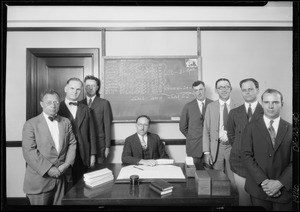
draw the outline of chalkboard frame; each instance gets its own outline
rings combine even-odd
[[[198,71],[198,75],[197,80],[201,80],[202,75],[201,66],[202,68],[201,60],[201,56],[195,55],[177,55],[175,56],[103,56],[103,63],[102,67],[103,67],[100,72],[101,80],[101,84],[104,85],[105,83],[105,64],[107,60],[120,60],[125,59],[123,60],[130,59],[196,59],[198,63],[197,65]],[[152,123],[179,123],[180,119],[169,120],[159,119],[154,119],[150,117]],[[137,121],[134,119],[113,119],[112,123],[134,123]],[[105,94],[104,92],[100,95],[104,98],[105,98]],[[190,86],[192,85],[187,85]]]

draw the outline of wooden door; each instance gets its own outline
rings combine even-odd
[[[68,79],[72,77],[76,77],[83,80],[86,75],[93,75],[99,77],[98,55],[98,49],[28,49],[27,52],[27,113],[27,119],[35,116],[42,112],[42,108],[40,106],[40,94],[47,88],[54,88],[60,95],[62,101],[65,97],[64,88]],[[84,92],[82,92],[79,99],[80,100],[84,98]]]

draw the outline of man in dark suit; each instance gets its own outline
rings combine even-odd
[[[258,103],[257,98],[259,91],[259,84],[254,78],[243,79],[240,83],[240,86],[245,103],[238,107],[233,109],[229,112],[227,124],[227,133],[229,141],[232,147],[229,160],[231,169],[233,173],[239,196],[239,206],[250,206],[251,204],[250,196],[244,189],[245,182],[246,178],[246,170],[242,162],[241,157],[241,144],[242,134],[247,124],[256,120],[263,116],[263,111],[262,106]]]
[[[143,165],[154,166],[157,164],[156,159],[165,158],[169,158],[165,150],[165,146],[158,135],[148,132],[148,130],[151,121],[149,117],[145,115],[140,115],[136,120],[136,125],[137,133],[134,134],[126,138],[125,141],[122,154],[122,162],[125,164],[137,165],[139,164]]]
[[[103,163],[104,159],[107,158],[110,150],[111,140],[111,132],[112,114],[110,104],[106,99],[100,98],[99,89],[100,91],[100,80],[93,76],[89,75],[84,78],[86,97],[81,103],[88,105],[90,109],[91,117],[93,120],[95,127],[96,134],[97,160],[98,163]]]
[[[192,85],[193,90],[195,97],[195,99],[185,105],[182,111],[180,119],[179,128],[182,133],[186,138],[186,153],[188,157],[193,157],[194,163],[197,169],[203,169],[202,158],[203,154],[202,147],[203,129],[203,125],[205,114],[205,110],[208,104],[213,100],[206,98],[206,92],[205,83],[201,81],[195,81]]]
[[[89,167],[93,167],[95,163],[96,145],[96,141],[95,130],[93,122],[91,118],[88,106],[77,101],[82,90],[83,84],[81,80],[77,78],[70,78],[67,82],[65,89],[66,96],[65,100],[60,103],[60,108],[58,114],[67,118],[71,121],[72,126],[77,142],[77,148],[75,162],[72,168],[72,177],[73,185],[86,173]]]
[[[253,206],[262,206],[267,210],[292,210],[292,128],[291,124],[281,118],[280,114],[283,104],[283,97],[281,93],[274,89],[267,89],[262,96],[262,105],[264,112],[264,116],[248,124],[245,129],[242,138],[242,158],[247,171],[245,189],[250,195]]]
[[[29,120],[24,124],[22,136],[22,145],[23,155],[26,162],[26,169],[23,189],[32,206],[33,205],[59,205],[65,193],[66,185],[66,179],[64,174],[68,167],[73,165],[76,153],[76,140],[72,130],[71,122],[66,118],[57,115],[59,108],[59,96],[57,92],[51,89],[46,89],[41,95],[40,104],[44,111],[39,115]]]

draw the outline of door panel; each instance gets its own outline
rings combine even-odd
[[[65,49],[60,49],[56,52],[50,48],[48,53],[46,49],[35,49],[38,53],[34,55],[31,51],[27,62],[31,64],[27,64],[27,74],[27,94],[31,96],[27,96],[27,119],[33,117],[42,112],[42,108],[40,106],[40,94],[47,88],[51,88],[57,91],[60,95],[60,100],[64,100],[65,96],[64,88],[68,79],[73,77],[77,77],[83,81],[84,77],[87,75],[92,75],[100,77],[96,75],[99,74],[98,63],[98,55],[92,54],[99,51],[92,50],[93,53],[88,54],[85,52],[81,54],[79,51],[83,49],[74,49],[73,55],[72,52],[73,49],[67,49],[67,53],[62,53]],[[78,100],[81,100],[84,98],[84,91],[83,89]],[[82,50],[87,51],[87,48]]]

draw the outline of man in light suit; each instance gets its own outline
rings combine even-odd
[[[140,115],[136,120],[136,125],[137,133],[134,134],[126,138],[123,148],[122,157],[122,162],[125,164],[135,165],[142,164],[140,165],[156,166],[156,159],[165,158],[169,158],[169,157],[165,150],[165,146],[158,135],[148,132],[149,127],[151,121],[149,117],[145,115]]]
[[[77,147],[76,156],[74,164],[72,168],[72,177],[73,178],[69,178],[69,183],[71,180],[73,185],[82,178],[83,174],[87,172],[89,167],[93,167],[95,163],[96,147],[96,138],[94,124],[91,118],[88,106],[77,101],[82,90],[83,84],[81,80],[77,78],[70,78],[67,82],[65,87],[65,91],[66,95],[65,100],[60,103],[60,108],[58,114],[67,118],[71,121],[72,126],[77,142]]]
[[[253,206],[261,206],[268,210],[274,210],[287,211],[292,210],[292,125],[280,117],[280,113],[283,105],[283,97],[281,93],[274,89],[267,89],[262,95],[262,105],[264,112],[264,116],[248,124],[246,127],[242,137],[242,158],[247,171],[245,189],[250,195]]]
[[[59,96],[57,92],[51,89],[46,89],[41,95],[40,104],[44,111],[39,115],[26,121],[23,128],[22,139],[22,145],[23,155],[26,162],[26,169],[23,189],[31,205],[59,205],[65,193],[66,185],[65,171],[74,163],[76,152],[76,140],[72,130],[71,122],[66,118],[57,115],[59,108]]]
[[[195,97],[195,99],[185,105],[182,111],[180,119],[179,128],[182,133],[186,138],[186,153],[188,157],[193,157],[194,163],[197,169],[203,169],[202,159],[203,153],[202,148],[203,126],[204,119],[205,115],[205,110],[208,104],[213,101],[207,98],[206,97],[206,92],[205,83],[201,81],[195,81],[192,86]]]
[[[98,163],[103,163],[104,159],[107,158],[110,150],[111,142],[111,132],[112,114],[110,104],[106,99],[100,98],[99,92],[100,88],[100,80],[93,76],[89,75],[84,78],[86,97],[81,103],[88,105],[90,109],[91,117],[93,120],[95,127],[96,134],[97,160]]]
[[[238,107],[230,110],[228,117],[227,128],[227,133],[229,141],[232,147],[229,160],[231,169],[233,173],[239,196],[239,206],[251,206],[250,195],[246,192],[244,188],[246,178],[246,170],[242,162],[241,157],[241,143],[242,135],[246,125],[250,122],[254,121],[263,116],[263,111],[262,106],[258,103],[257,98],[259,91],[259,84],[254,78],[243,79],[240,83],[240,86],[245,103]]]
[[[206,110],[203,131],[203,142],[204,162],[207,166],[215,168],[213,169],[224,171],[227,175],[230,180],[232,185],[235,187],[235,183],[234,181],[233,174],[230,168],[229,160],[231,148],[227,135],[227,124],[228,112],[234,108],[238,106],[230,97],[230,94],[232,89],[231,84],[229,80],[225,78],[221,78],[216,81],[215,86],[216,91],[219,95],[219,99],[213,102],[208,105]]]

